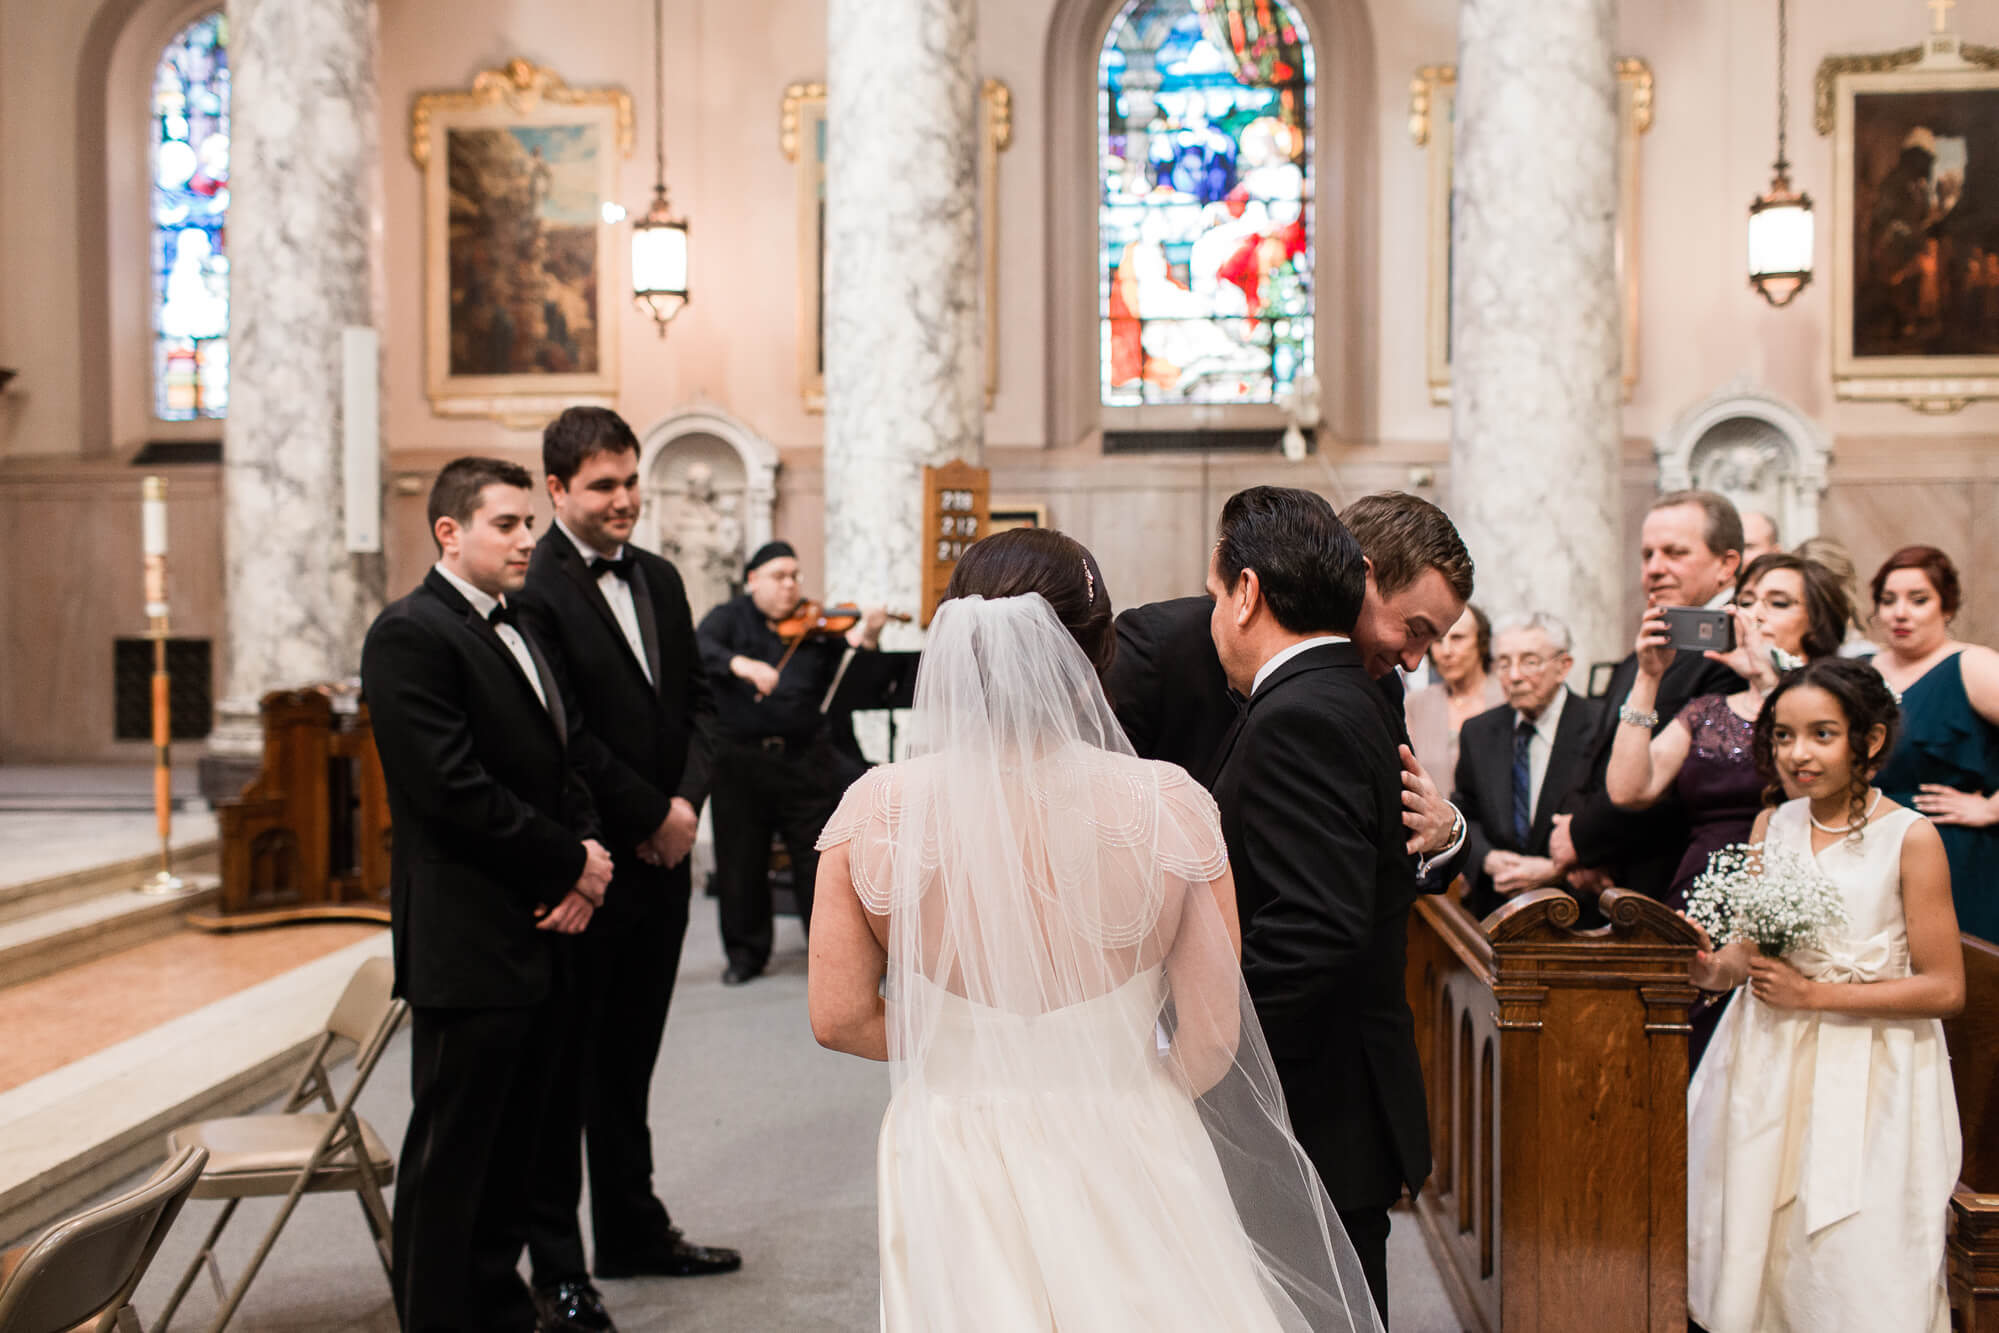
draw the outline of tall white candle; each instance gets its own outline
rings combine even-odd
[[[143,553],[148,556],[165,555],[168,549],[167,532],[166,480],[159,476],[147,476],[143,482],[142,520],[143,528]]]
[[[167,531],[166,480],[160,476],[147,476],[142,483],[142,538],[145,572],[145,612],[149,619],[162,622],[169,612],[166,595]]]

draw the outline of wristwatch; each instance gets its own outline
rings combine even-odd
[[[1469,830],[1464,813],[1452,804],[1454,819],[1450,837],[1444,847],[1437,852],[1419,857],[1418,873],[1419,877],[1427,876],[1433,866],[1453,854],[1462,844]]]

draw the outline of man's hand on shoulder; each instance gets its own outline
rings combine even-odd
[[[1408,744],[1398,748],[1402,766],[1402,784],[1403,824],[1409,832],[1406,848],[1411,855],[1433,857],[1449,849],[1456,838],[1460,820],[1459,811],[1443,796]]]

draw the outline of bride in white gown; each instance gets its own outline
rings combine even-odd
[[[810,1010],[822,1044],[891,1063],[892,1095],[878,1144],[883,1325],[890,1333],[1378,1330],[1362,1271],[1320,1183],[1295,1139],[1241,976],[1234,890],[1213,800],[1177,766],[1134,758],[1096,679],[1112,645],[1108,599],[1089,553],[1061,533],[1030,530],[996,535],[968,551],[931,626],[917,685],[910,760],[875,769],[852,787],[824,833],[811,940]]]

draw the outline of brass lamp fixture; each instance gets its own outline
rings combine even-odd
[[[688,223],[671,211],[665,179],[663,0],[655,0],[656,158],[656,177],[652,202],[645,215],[632,224],[632,271],[635,303],[651,315],[663,340],[669,323],[688,302]]]
[[[1814,221],[1810,197],[1793,189],[1786,154],[1788,103],[1786,83],[1788,34],[1786,0],[1778,0],[1778,114],[1777,151],[1771,188],[1750,206],[1748,241],[1749,284],[1774,307],[1783,308],[1812,280]]]

